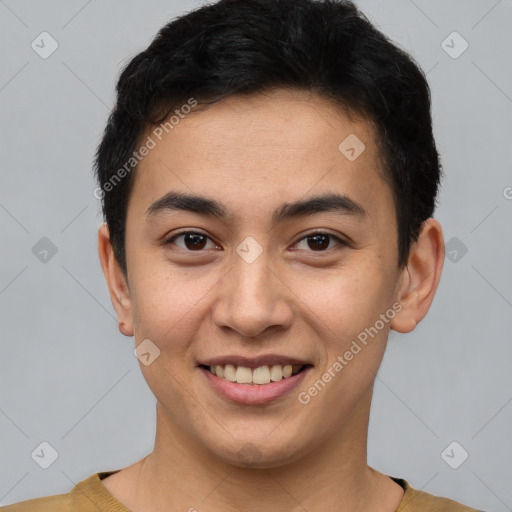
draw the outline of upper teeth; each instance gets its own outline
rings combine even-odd
[[[266,365],[253,369],[241,366],[237,366],[230,364],[224,365],[214,365],[210,366],[211,373],[226,380],[243,384],[267,384],[273,381],[278,381],[289,377],[300,369],[302,365]]]

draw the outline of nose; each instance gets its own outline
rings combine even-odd
[[[213,307],[213,321],[220,328],[224,329],[229,328],[246,338],[254,338],[261,337],[267,330],[286,329],[290,327],[293,317],[293,309],[292,302],[293,294],[282,273],[277,266],[270,261],[265,250],[255,260],[245,259],[237,254],[233,257],[233,265],[218,285],[217,292],[217,298]]]

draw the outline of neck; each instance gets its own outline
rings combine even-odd
[[[258,512],[265,509],[276,510],[317,512],[329,509],[347,511],[366,509],[385,512],[391,512],[397,509],[403,493],[400,487],[389,478],[369,467],[366,460],[368,420],[372,393],[371,389],[360,401],[345,424],[340,427],[336,437],[327,441],[320,439],[319,445],[288,464],[269,468],[253,468],[241,467],[222,461],[202,447],[173,423],[161,405],[157,405],[157,432],[153,452],[137,464],[138,468],[129,503],[129,508],[135,512],[181,510],[204,512],[233,512],[241,510],[245,512]]]

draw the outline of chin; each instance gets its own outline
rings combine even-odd
[[[294,442],[289,438],[285,441],[276,440],[272,444],[266,439],[258,441],[244,441],[232,442],[227,446],[219,446],[218,449],[212,449],[213,455],[230,465],[242,468],[259,469],[269,469],[278,467],[293,463],[301,457],[307,450],[299,448],[300,443]]]

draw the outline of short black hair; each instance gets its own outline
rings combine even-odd
[[[96,154],[95,166],[104,217],[109,229],[115,257],[126,276],[125,231],[127,207],[132,187],[137,161],[134,156],[148,127],[160,123],[178,106],[193,100],[210,104],[232,95],[262,93],[278,88],[306,90],[319,94],[348,111],[358,114],[371,123],[374,128],[382,161],[382,173],[392,188],[398,229],[398,268],[406,266],[411,244],[417,240],[423,222],[433,215],[442,170],[433,135],[430,90],[424,74],[413,58],[383,35],[352,2],[338,0],[222,0],[198,8],[173,20],[162,28],[148,47],[129,62],[120,75],[117,85],[117,98]]]

